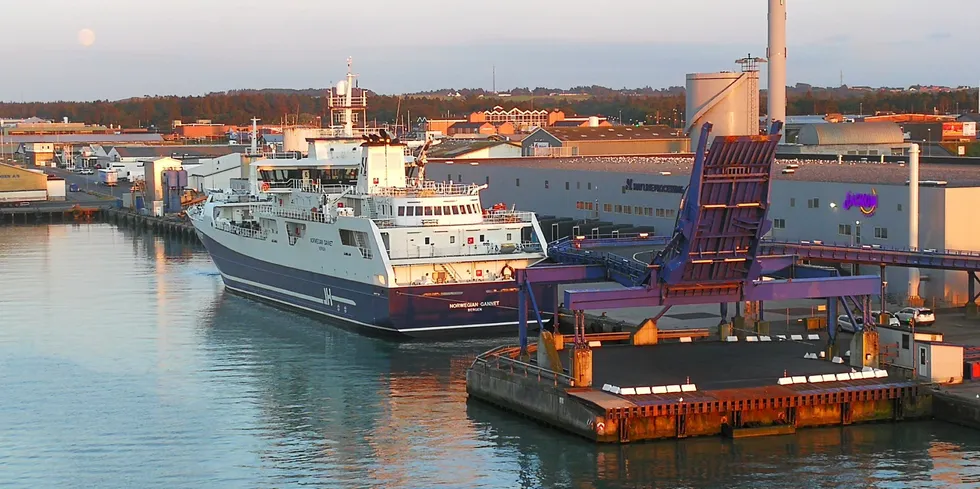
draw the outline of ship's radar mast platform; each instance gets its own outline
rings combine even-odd
[[[348,71],[346,77],[328,90],[328,107],[330,111],[330,127],[341,132],[344,137],[354,137],[354,129],[355,125],[362,127],[366,124],[367,96],[366,91],[358,88],[355,80],[357,76],[352,70],[352,58],[348,57]]]

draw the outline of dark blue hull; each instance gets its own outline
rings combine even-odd
[[[517,336],[518,298],[516,282],[485,282],[389,288],[361,283],[270,263],[241,254],[199,233],[202,241],[222,275],[226,287],[234,292],[309,314],[329,318],[329,322],[368,334],[419,337],[470,337],[508,335]],[[555,311],[555,286],[534,286],[536,299],[542,311]]]

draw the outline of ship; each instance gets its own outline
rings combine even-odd
[[[225,287],[233,293],[324,318],[324,322],[365,333],[415,338],[492,336],[518,333],[518,288],[515,271],[547,261],[546,240],[535,214],[497,204],[485,207],[480,195],[489,185],[425,179],[426,152],[431,142],[423,143],[417,152],[382,129],[357,128],[353,124],[365,120],[366,92],[355,88],[349,60],[347,77],[328,93],[335,135],[308,139],[308,156],[300,159],[259,159],[248,165],[248,188],[211,193],[205,202],[188,209],[188,217],[219,271]],[[534,286],[534,301],[544,317],[553,319],[557,297],[555,285]]]

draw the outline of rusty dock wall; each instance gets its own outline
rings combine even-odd
[[[735,438],[796,433],[796,429],[929,418],[933,416],[933,391],[930,387],[902,379],[868,378],[837,382],[778,385],[774,377],[768,384],[748,387],[702,389],[654,393],[644,388],[643,394],[623,395],[608,387],[576,386],[573,377],[520,360],[519,347],[502,347],[478,356],[467,372],[467,391],[470,398],[489,403],[598,443],[626,443],[703,436],[725,436]],[[684,346],[693,353],[705,343],[719,343],[695,341]],[[830,361],[809,360],[819,368]],[[720,384],[738,384],[737,380],[726,379]],[[536,349],[532,343],[529,354],[534,357]],[[767,358],[761,357],[756,361],[765,362]],[[631,361],[626,364],[640,369]]]

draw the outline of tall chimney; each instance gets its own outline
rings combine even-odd
[[[787,56],[786,39],[786,0],[769,0],[768,25],[768,46],[767,50],[768,66],[768,112],[769,122],[766,126],[771,127],[773,120],[786,121],[786,60]],[[781,142],[785,141],[785,131],[782,131]]]
[[[909,246],[913,249],[918,249],[919,243],[918,223],[919,219],[919,167],[920,151],[918,143],[911,143],[909,151],[909,169],[910,173],[909,180]],[[908,295],[915,298],[919,297],[919,289],[920,277],[918,268],[909,268],[909,286]]]

